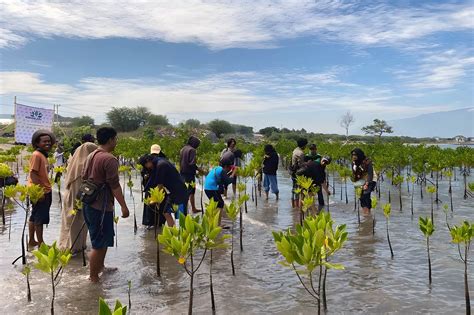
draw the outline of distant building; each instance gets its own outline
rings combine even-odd
[[[455,142],[459,143],[463,143],[466,142],[467,139],[465,139],[467,138],[461,135],[457,135],[459,136],[454,137]]]

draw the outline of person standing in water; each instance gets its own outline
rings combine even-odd
[[[180,174],[187,186],[188,193],[192,211],[193,213],[197,213],[201,211],[196,208],[195,201],[195,192],[196,190],[195,185],[196,179],[195,181],[196,172],[200,169],[197,165],[197,149],[200,144],[200,140],[192,135],[188,140],[186,145],[181,149],[180,154]]]
[[[279,159],[278,155],[275,149],[272,145],[268,144],[264,146],[264,154],[265,154],[263,162],[263,185],[266,196],[266,200],[270,199],[269,198],[269,193],[270,189],[276,196],[276,200],[280,199],[279,198],[279,191],[278,187],[277,176],[276,177],[278,167]]]
[[[317,190],[318,202],[318,213],[323,209],[325,205],[323,193],[323,189],[330,196],[330,192],[326,180],[326,174],[325,170],[326,166],[331,163],[331,157],[325,157],[321,159],[320,163],[316,162],[308,156],[305,157],[305,162],[301,168],[295,174],[305,176],[313,180],[313,187]]]
[[[374,189],[376,184],[372,162],[369,158],[366,157],[363,151],[359,148],[355,148],[351,153],[352,159],[352,172],[353,174],[352,179],[355,186],[360,185],[362,189],[362,193],[360,197],[360,201],[364,216],[370,215],[371,205],[371,193]]]
[[[101,188],[96,200],[88,204],[84,203],[83,209],[84,213],[84,218],[88,228],[92,246],[92,250],[89,256],[90,268],[90,281],[95,282],[99,282],[99,274],[105,270],[104,263],[108,247],[114,247],[114,200],[116,198],[121,207],[122,218],[127,218],[129,215],[129,211],[123,195],[118,172],[119,163],[116,157],[112,154],[117,144],[117,132],[112,127],[103,127],[98,129],[96,134],[99,148],[89,155],[82,173],[82,180],[89,180]]]
[[[292,208],[299,208],[299,194],[294,191],[298,188],[296,177],[296,173],[303,165],[305,157],[305,153],[304,151],[308,142],[306,138],[301,138],[297,140],[297,148],[295,148],[292,154],[290,169],[290,173],[292,180],[293,184],[292,195]]]
[[[226,165],[229,159],[233,159],[232,163],[235,169],[236,168],[241,166],[242,151],[236,149],[236,141],[234,138],[230,138],[227,142],[227,148],[226,148],[221,152],[220,161],[225,161]],[[237,181],[237,174],[236,176],[234,172],[234,177],[232,177],[232,187],[234,197],[236,195]],[[225,185],[224,192],[224,197],[227,197],[227,186],[229,185]]]
[[[98,147],[95,143],[87,142],[77,148],[75,153],[70,159],[68,164],[64,182],[66,190],[63,202],[61,221],[61,226],[59,244],[58,244],[61,249],[71,249],[72,253],[80,252],[86,248],[87,228],[84,224],[84,217],[82,209],[78,209],[76,203],[76,199],[82,180],[81,176],[83,168],[89,154],[96,150]],[[76,210],[75,213],[71,213],[72,209]]]
[[[312,160],[317,163],[321,163],[321,158],[322,158],[320,154],[318,154],[318,152],[316,144],[315,145],[314,143],[309,146],[310,153],[306,155],[310,160]]]
[[[28,247],[32,247],[40,245],[44,242],[43,235],[43,226],[49,224],[50,218],[50,209],[52,202],[52,188],[48,176],[49,170],[48,155],[55,142],[55,137],[50,131],[44,130],[37,130],[32,137],[32,145],[35,150],[32,155],[29,162],[29,168],[28,185],[36,184],[42,187],[44,192],[43,198],[37,201],[37,203],[32,205],[32,212],[28,222],[29,238]],[[35,241],[35,234],[37,239]]]

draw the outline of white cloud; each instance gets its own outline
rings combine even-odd
[[[471,76],[470,82],[472,85],[472,72],[474,69],[474,57],[471,57],[472,53],[453,50],[448,50],[441,52],[437,51],[431,52],[420,60],[419,64],[416,68],[404,67],[406,69],[394,71],[395,76],[407,86],[413,89],[449,89],[454,87],[459,83],[467,76]]]
[[[309,117],[307,113],[342,113],[348,109],[370,120],[376,117],[384,118],[405,117],[429,111],[434,111],[450,108],[442,106],[413,106],[405,99],[400,102],[399,95],[395,95],[390,88],[383,86],[362,86],[345,82],[342,78],[334,74],[337,70],[331,69],[326,72],[318,73],[293,72],[287,73],[231,72],[210,75],[200,79],[190,78],[172,82],[151,78],[129,79],[107,78],[83,78],[75,85],[49,83],[44,81],[39,73],[23,72],[0,72],[0,98],[4,104],[9,103],[13,96],[17,94],[20,103],[33,104],[62,104],[61,111],[70,116],[91,115],[99,122],[105,120],[105,113],[112,107],[123,107],[147,106],[152,112],[181,118],[202,117],[227,117],[236,114],[240,117],[258,115],[267,117],[265,124],[271,124],[273,117],[287,113],[294,115],[298,112],[304,119],[301,123],[311,125],[315,118]]]
[[[279,40],[308,36],[314,36],[325,40],[338,41],[365,46],[390,46],[402,44],[439,32],[471,30],[474,28],[474,9],[471,3],[461,4],[445,4],[416,7],[399,7],[382,2],[366,5],[358,5],[351,1],[339,1],[323,0],[319,1],[299,0],[273,1],[268,0],[220,1],[200,1],[196,0],[180,1],[94,1],[90,0],[78,1],[24,1],[2,1],[3,20],[0,24],[0,47],[15,46],[21,44],[31,37],[109,38],[114,37],[159,40],[175,43],[198,43],[214,49],[223,49],[233,47],[272,47],[278,44]]]

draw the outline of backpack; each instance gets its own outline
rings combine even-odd
[[[76,198],[85,204],[91,204],[96,201],[100,193],[106,186],[106,184],[99,185],[93,182],[92,180],[88,179],[90,164],[92,160],[99,151],[97,151],[89,156],[85,164],[85,172],[84,177],[87,177],[82,182],[77,193]]]

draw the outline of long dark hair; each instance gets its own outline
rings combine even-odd
[[[355,162],[356,165],[358,166],[362,164],[362,163],[366,158],[365,153],[359,148],[355,148],[355,149],[351,151],[351,155],[355,155],[357,156],[357,160]]]

